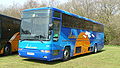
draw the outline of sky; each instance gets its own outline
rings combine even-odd
[[[0,7],[8,7],[12,5],[13,5],[13,3],[17,4],[16,3],[19,5],[23,5],[27,0],[0,0]],[[68,0],[58,0],[62,3],[66,1]],[[41,1],[39,0],[33,0],[36,1]],[[50,0],[45,0],[48,1]]]
[[[21,5],[25,4],[23,3],[27,1],[28,0],[0,0],[0,7],[8,7],[14,3],[16,3]]]

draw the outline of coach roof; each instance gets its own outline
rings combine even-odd
[[[20,19],[9,16],[1,14],[0,15],[0,16],[5,17],[12,19],[22,21]]]
[[[27,9],[23,10],[23,12],[30,11],[38,10],[49,9],[63,13],[70,15],[75,17],[84,19],[85,20],[93,22],[99,24],[104,25],[101,23],[99,23],[95,21],[82,16],[77,15],[63,10],[51,7],[41,7],[43,8],[39,8]]]

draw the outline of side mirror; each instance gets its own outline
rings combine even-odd
[[[52,33],[52,31],[50,29],[48,34],[51,35]]]
[[[49,30],[53,30],[53,24],[49,24]]]

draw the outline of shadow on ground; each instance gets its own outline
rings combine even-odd
[[[6,55],[0,54],[0,57],[6,57],[11,56],[18,55],[18,52],[14,52],[10,55]]]
[[[63,62],[62,60],[54,60],[54,61],[43,61],[43,60],[36,60],[36,59],[23,59],[24,61],[29,61],[30,62],[42,63],[42,64],[54,65],[54,64],[57,64]],[[72,59],[80,58],[80,57],[88,56],[95,53],[87,53],[88,54],[78,55],[79,56],[71,57],[71,59],[70,60],[72,60]],[[96,53],[101,53],[101,52],[104,52],[105,50],[102,50]],[[67,62],[67,61],[64,61],[64,62]],[[69,60],[68,60],[69,61]]]

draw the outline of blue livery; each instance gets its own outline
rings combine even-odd
[[[21,23],[21,38],[19,42],[19,56],[28,58],[32,59],[36,59],[50,61],[58,59],[68,60],[70,57],[78,55],[87,53],[100,51],[104,46],[104,31],[103,33],[104,28],[103,27],[104,25],[95,21],[91,20],[87,18],[70,13],[66,11],[61,10],[56,8],[50,7],[46,7],[42,8],[36,8],[23,10],[23,20]],[[65,22],[69,21],[68,17],[70,17],[70,20],[72,20],[74,16],[74,18],[79,20],[80,19],[85,20],[84,23],[87,21],[89,24],[89,22],[91,23],[89,27],[86,27],[90,24],[83,25],[84,27],[78,25],[74,26],[70,25],[71,24],[64,25],[64,21]],[[74,23],[76,21],[75,19]],[[56,17],[55,15],[56,13]],[[66,16],[63,16],[64,15]],[[63,18],[64,17],[66,18]],[[97,26],[94,26],[95,25]]]

